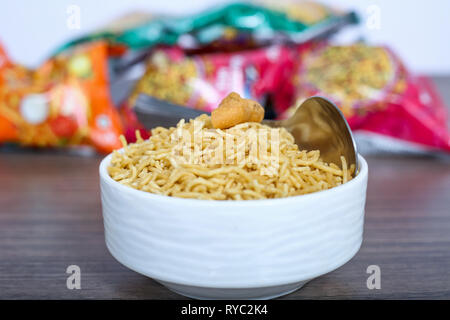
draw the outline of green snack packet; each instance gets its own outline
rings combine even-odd
[[[114,45],[123,45],[132,49],[148,48],[157,45],[179,45],[184,48],[183,38],[188,37],[189,48],[199,48],[215,43],[226,43],[235,42],[245,48],[247,43],[254,45],[264,45],[276,41],[300,43],[328,35],[346,25],[358,22],[356,14],[352,12],[338,13],[321,4],[305,2],[307,3],[295,3],[283,6],[277,5],[268,6],[245,3],[235,3],[204,11],[200,13],[183,17],[151,17],[147,21],[131,27],[120,30],[107,30],[88,35],[74,40],[61,47],[59,51],[77,44],[92,40],[105,39]]]

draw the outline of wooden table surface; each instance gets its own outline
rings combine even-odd
[[[151,279],[129,270],[116,261],[107,250],[104,239],[98,178],[98,167],[101,157],[84,157],[44,152],[0,152],[0,299],[184,299]],[[450,162],[421,157],[412,158],[387,156],[368,157],[369,171],[364,238],[361,249],[352,260],[337,270],[313,280],[300,290],[281,298],[288,299],[316,298],[321,299],[371,299],[450,298]],[[66,268],[70,265],[78,265],[81,269],[81,290],[69,290],[66,286]],[[367,276],[366,270],[369,265],[378,265],[381,270],[381,289],[369,290],[366,285]],[[450,78],[439,78],[436,82],[447,102],[450,102]]]

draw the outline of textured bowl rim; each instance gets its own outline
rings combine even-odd
[[[112,154],[112,152],[102,160],[99,167],[99,171],[100,179],[112,187],[129,194],[137,197],[146,198],[149,200],[165,201],[171,203],[177,203],[181,205],[209,206],[224,205],[232,207],[235,206],[245,206],[252,207],[257,206],[278,205],[301,201],[301,199],[313,199],[319,197],[323,197],[330,196],[338,190],[343,190],[348,189],[357,184],[361,184],[368,174],[368,166],[366,161],[359,153],[358,155],[359,169],[357,175],[351,180],[338,186],[325,190],[317,191],[312,193],[301,195],[280,198],[266,199],[242,200],[214,200],[196,199],[175,197],[156,194],[132,188],[124,185],[114,180],[109,174],[107,170]]]

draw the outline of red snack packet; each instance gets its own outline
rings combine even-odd
[[[210,54],[186,55],[180,48],[168,48],[156,50],[149,58],[144,76],[137,82],[128,102],[121,112],[127,120],[127,131],[134,133],[134,129],[140,129],[139,124],[134,121],[132,114],[124,109],[132,108],[138,95],[142,93],[176,104],[206,111],[211,111],[218,106],[220,102],[225,96],[234,91],[246,98],[262,101],[269,95],[276,113],[286,109],[292,101],[294,85],[286,80],[291,78],[294,62],[294,52],[286,46],[272,46],[253,50],[230,53],[214,53]]]
[[[302,53],[301,65],[297,74],[298,80],[295,105],[299,105],[304,99],[313,95],[319,95],[327,97],[338,105],[346,117],[362,153],[384,152],[405,153],[433,153],[441,151],[450,152],[450,132],[447,126],[447,110],[429,79],[425,77],[417,77],[410,74],[397,56],[390,50],[384,47],[373,47],[362,44],[356,44],[348,46],[332,46],[322,43]],[[287,118],[296,110],[293,106],[280,117]]]
[[[156,50],[148,60],[146,73],[138,82],[130,98],[131,105],[139,93],[143,93],[181,105],[202,110],[210,111],[217,107],[218,103],[232,90],[247,98],[260,99],[264,94],[275,93],[276,102],[282,107],[290,104],[290,100],[280,95],[276,95],[277,91],[291,72],[294,59],[292,51],[283,46],[272,46],[264,48],[253,50],[230,53],[219,53],[192,55],[188,56],[179,48],[162,49]]]
[[[98,151],[109,152],[121,146],[119,136],[122,131],[121,121],[111,101],[108,82],[107,45],[102,42],[96,42],[77,47],[69,51],[57,55],[48,60],[36,70],[30,70],[11,62],[0,46],[0,143],[11,142],[26,146],[49,147],[88,145],[94,146]]]

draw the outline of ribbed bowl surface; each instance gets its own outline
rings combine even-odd
[[[360,171],[356,178],[341,186],[329,190],[301,196],[280,199],[241,201],[215,201],[173,198],[146,193],[121,185],[110,178],[106,171],[111,155],[102,160],[100,168],[101,193],[106,243],[113,256],[127,267],[160,281],[189,286],[213,288],[250,288],[285,285],[309,280],[338,268],[354,256],[359,249],[362,239],[368,170],[366,161],[359,155]]]

